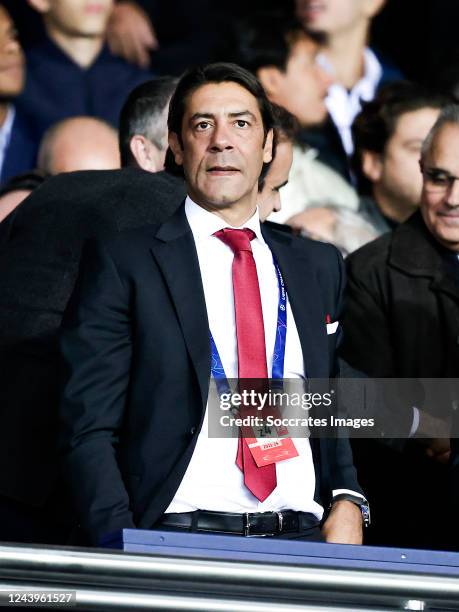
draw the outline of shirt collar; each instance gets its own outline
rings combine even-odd
[[[14,106],[9,105],[4,123],[0,128],[0,150],[4,150],[8,145],[10,141],[11,136],[16,112]]]
[[[359,80],[354,89],[358,91],[361,98],[367,100],[373,97],[382,76],[382,68],[380,63],[373,51],[367,47],[364,51],[364,76]]]
[[[87,67],[83,67],[76,63],[71,56],[47,35],[46,35],[41,42],[30,49],[30,56],[36,56],[39,60],[41,55],[45,55],[47,60],[48,58],[60,63],[64,62],[71,65],[82,72],[86,72],[90,70],[102,60],[103,61],[109,57],[113,57],[110,52],[108,47],[105,43],[99,53],[94,59],[92,63]]]
[[[381,79],[382,75],[382,67],[374,52],[367,46],[364,50],[364,72],[362,77],[351,90],[351,94],[358,95],[358,97],[367,100],[372,98]],[[324,54],[320,54],[318,57],[318,62],[330,75],[334,76],[334,71],[333,67]],[[338,87],[343,87],[333,82],[330,88]]]
[[[185,213],[195,240],[198,240],[210,237],[216,232],[222,229],[229,227],[233,229],[242,229],[240,228],[234,228],[217,215],[206,210],[197,204],[187,195],[185,202]],[[258,207],[252,217],[244,223],[242,227],[251,229],[255,233],[256,237],[261,243],[266,243],[262,235]]]

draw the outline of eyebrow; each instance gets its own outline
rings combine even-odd
[[[452,176],[451,172],[447,170],[440,167],[434,166],[426,166],[425,170],[432,172],[442,173],[447,175],[451,175]]]
[[[243,111],[232,112],[228,114],[228,118],[236,118],[246,116],[250,116],[254,121],[258,121],[256,117],[251,111],[247,110],[241,110]],[[189,121],[193,121],[199,119],[215,119],[215,114],[208,112],[199,112],[192,115]]]

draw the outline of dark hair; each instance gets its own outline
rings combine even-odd
[[[363,151],[371,151],[379,154],[383,154],[389,140],[394,134],[398,120],[403,114],[426,108],[436,108],[440,109],[449,102],[447,97],[431,91],[420,85],[407,81],[398,81],[382,87],[374,100],[364,103],[352,126],[352,132],[355,150],[352,160],[352,165],[358,180],[359,191],[363,193],[371,193],[372,187],[371,183],[364,175],[362,171]]]
[[[274,132],[277,145],[283,142],[288,142],[295,143],[296,135],[299,129],[299,125],[298,121],[294,115],[284,108],[276,104],[272,103],[275,122],[274,128]],[[258,190],[262,192],[265,182],[266,174],[259,178],[258,186]],[[273,156],[273,161],[278,152],[278,150],[276,146],[276,150]]]
[[[306,37],[321,45],[325,39],[323,35],[307,30],[296,21],[281,14],[271,12],[255,15],[248,19],[235,23],[228,36],[228,46],[225,52],[226,56],[236,63],[256,74],[259,69],[269,66],[277,67],[280,71],[285,71],[292,52],[293,45]]]
[[[177,134],[180,144],[182,144],[181,134],[183,118],[186,110],[186,105],[191,94],[204,85],[214,83],[234,82],[247,90],[256,98],[262,119],[265,141],[269,131],[274,128],[274,118],[272,106],[266,95],[265,91],[256,77],[248,71],[238,65],[230,63],[215,63],[190,69],[181,78],[172,97],[169,108],[168,127],[170,132]],[[172,151],[168,147],[165,163],[165,170],[171,174],[184,177],[183,167],[176,164]],[[261,175],[265,175],[269,167],[270,163],[264,163]],[[273,155],[275,151],[275,141],[273,147]]]
[[[131,151],[130,144],[133,135],[141,135],[148,139],[161,151],[165,148],[167,140],[167,126],[162,121],[162,115],[175,89],[178,79],[172,77],[164,76],[144,83],[135,88],[128,97],[120,113],[119,126],[119,148],[122,167],[138,165]]]

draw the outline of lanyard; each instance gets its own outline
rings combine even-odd
[[[284,373],[284,365],[287,325],[287,296],[283,279],[279,266],[273,256],[273,261],[277,276],[279,292],[278,310],[276,334],[273,356],[272,375],[272,379],[282,380]],[[211,332],[210,331],[211,355],[211,374],[215,378],[217,387],[219,394],[231,392],[229,386],[221,359],[219,355],[218,350]]]

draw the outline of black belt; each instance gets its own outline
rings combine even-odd
[[[258,513],[235,513],[198,510],[194,512],[165,514],[154,526],[155,528],[166,527],[184,529],[192,531],[203,531],[229,533],[246,536],[273,536],[291,532],[299,532],[318,527],[320,522],[314,514],[289,510]]]

